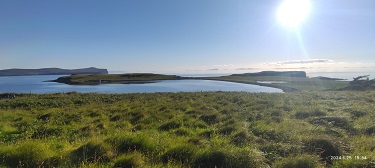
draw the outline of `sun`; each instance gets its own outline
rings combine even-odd
[[[311,4],[309,0],[284,0],[279,7],[276,14],[278,21],[284,26],[292,28],[299,27],[300,25],[306,18],[309,14],[311,9]]]

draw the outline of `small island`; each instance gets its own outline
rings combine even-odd
[[[148,73],[132,73],[130,74],[90,74],[92,75],[84,74],[75,74],[68,76],[59,77],[58,79],[52,81],[52,82],[56,82],[63,83],[71,85],[89,85],[110,84],[134,84],[151,83],[155,82],[159,80],[177,80],[181,79],[181,77],[176,75],[167,75]]]

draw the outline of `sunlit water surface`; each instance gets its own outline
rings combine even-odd
[[[68,92],[72,92],[72,91],[84,93],[90,92],[105,93],[143,93],[166,92],[189,92],[212,91],[233,91],[256,92],[283,92],[282,90],[274,88],[254,85],[220,81],[198,80],[166,80],[153,83],[139,84],[114,84],[92,85],[88,86],[70,85],[53,82],[45,82],[45,81],[57,79],[60,75],[37,75],[35,76],[6,76],[0,77],[0,93],[5,92],[28,93],[45,93]]]

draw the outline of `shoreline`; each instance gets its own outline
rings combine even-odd
[[[248,84],[261,86],[273,88],[280,89],[284,92],[295,92],[300,90],[293,88],[284,86],[280,86],[264,83],[251,82],[241,81],[230,80],[220,79],[212,79],[204,77],[184,77],[183,79],[201,80],[209,80],[218,81],[231,82],[235,83]]]
[[[99,83],[98,81],[80,82],[63,81],[55,79],[57,80],[50,80],[45,82],[52,82],[63,83],[69,85],[85,85],[89,86],[91,85],[110,84],[139,84],[156,83],[165,80],[206,80],[217,81],[230,82],[237,83],[254,85],[268,87],[273,88],[280,89],[284,92],[295,92],[299,90],[294,88],[284,86],[280,86],[264,83],[251,82],[239,81],[232,80],[216,79],[212,79],[205,77],[182,77],[179,79],[170,79],[150,80],[133,80],[135,81],[123,80],[113,81],[107,80],[103,80]]]

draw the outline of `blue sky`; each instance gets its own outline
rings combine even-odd
[[[277,20],[276,12],[282,1],[274,0],[171,0],[65,0],[61,1],[53,0],[0,0],[0,69],[17,68],[40,68],[45,67],[76,68],[91,67],[106,68],[111,71],[173,73],[239,73],[266,70],[304,70],[309,72],[322,71],[354,71],[375,72],[375,0],[365,0],[346,1],[338,0],[311,0],[311,12],[298,28],[291,28],[284,26]]]

